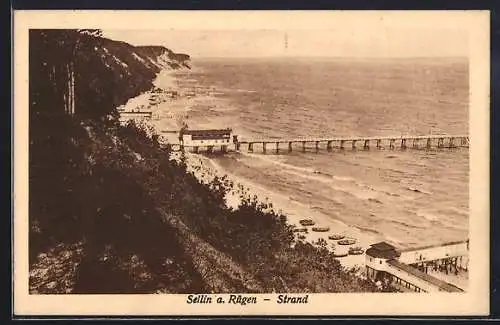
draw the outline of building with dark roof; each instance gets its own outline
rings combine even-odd
[[[190,147],[196,150],[200,147],[206,148],[210,150],[214,147],[220,147],[224,151],[233,143],[238,139],[233,135],[233,131],[229,128],[223,129],[204,129],[194,130],[183,128],[179,134],[179,140],[181,141],[181,145],[185,147]]]
[[[366,255],[375,258],[391,259],[399,257],[400,254],[398,250],[393,246],[385,242],[379,242],[381,243],[372,244],[366,251]]]

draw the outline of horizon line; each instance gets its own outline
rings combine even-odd
[[[385,57],[379,56],[374,56],[370,57],[366,56],[302,56],[278,55],[256,56],[196,56],[190,55],[192,61],[198,59],[281,59],[285,58],[296,59],[341,59],[364,60],[374,60],[413,59],[454,59],[469,60],[469,56],[403,56],[392,56],[394,57],[386,56]]]

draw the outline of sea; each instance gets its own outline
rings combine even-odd
[[[468,60],[459,58],[363,59],[331,58],[229,58],[193,59],[193,69],[167,73],[175,78],[175,87],[187,93],[191,91],[207,100],[193,100],[184,111],[184,118],[190,128],[232,128],[239,139],[271,138],[282,139],[316,137],[389,136],[441,134],[468,135],[469,113],[469,85]],[[305,153],[298,149],[288,153],[285,144],[281,153],[244,152],[211,157],[214,163],[233,175],[252,182],[262,188],[303,208],[304,218],[316,216],[335,220],[356,228],[366,234],[402,247],[422,246],[467,239],[469,231],[469,152],[466,147],[440,150],[392,150],[388,149],[315,151],[310,148]]]

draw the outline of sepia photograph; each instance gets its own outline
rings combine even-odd
[[[25,313],[62,313],[106,314],[106,305],[116,313],[123,298],[124,314],[392,314],[484,314],[488,313],[489,195],[489,17],[488,12],[246,12],[95,12],[17,12],[14,74],[16,78],[15,138],[15,263],[17,300]],[[388,300],[379,310],[370,304]],[[68,307],[72,298],[83,300]]]

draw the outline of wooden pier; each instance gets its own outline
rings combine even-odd
[[[398,260],[403,263],[410,265],[426,273],[427,273],[429,269],[440,269],[447,273],[456,272],[459,270],[468,270],[468,259],[469,243],[468,239],[463,241],[449,242],[437,245],[432,245],[420,247],[410,248],[400,250],[401,254]]]
[[[147,118],[151,118],[153,114],[153,112],[151,111],[120,111],[120,117],[123,118],[133,118],[138,117]]]
[[[317,152],[321,149],[330,151],[336,148],[342,150],[349,148],[353,150],[361,149],[368,150],[372,148],[379,149],[388,149],[393,150],[398,149],[403,150],[410,149],[441,149],[448,148],[469,147],[469,135],[427,135],[425,136],[395,136],[373,137],[330,138],[314,138],[292,139],[254,139],[239,141],[235,143],[235,150],[240,151],[245,149],[249,152],[255,152],[259,147],[262,153],[272,152],[279,153],[283,151],[291,152],[297,150],[304,152],[311,149]]]
[[[385,242],[374,244],[365,252],[366,256],[366,274],[369,279],[376,281],[381,281],[388,285],[390,285],[401,291],[430,292],[463,292],[464,290],[451,283],[444,281],[429,274],[432,271],[439,271],[447,274],[453,274],[457,275],[459,271],[468,271],[469,240],[459,241],[413,248],[399,249]]]

